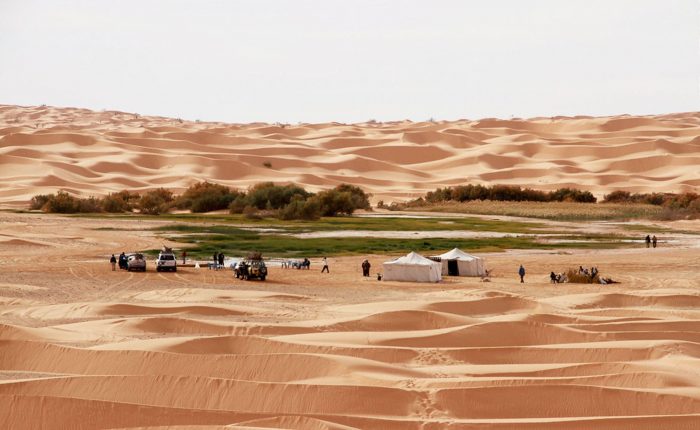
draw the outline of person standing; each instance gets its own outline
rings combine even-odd
[[[186,258],[187,254],[186,251],[183,251],[182,254],[183,261],[183,265],[186,264]]]
[[[363,276],[365,277],[369,277],[370,275],[370,268],[371,266],[368,260],[366,258],[362,263]]]
[[[524,267],[522,266],[524,265],[520,265],[518,272],[519,275],[521,280],[521,281],[519,282],[524,283],[524,277],[526,272]]]
[[[219,266],[220,268],[224,266],[224,264],[225,258],[223,253],[221,251],[218,256],[218,260]]]
[[[119,257],[119,268],[122,269],[126,269],[127,267],[127,256],[126,258],[125,252],[122,252]]]
[[[657,237],[654,235],[652,238],[653,249],[654,248],[658,247],[657,246]]]
[[[329,273],[329,269],[328,262],[326,257],[323,257],[322,262],[322,272],[320,273],[325,273],[323,272]]]
[[[648,248],[650,247],[651,239],[649,235],[646,235],[645,241],[646,243],[646,247]]]
[[[553,284],[557,283],[557,279],[556,274],[552,271],[550,274],[550,282]]]
[[[110,260],[112,271],[116,271],[116,266],[117,260],[114,254],[113,253],[110,259]]]

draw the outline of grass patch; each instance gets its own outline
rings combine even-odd
[[[496,238],[455,239],[443,238],[415,239],[359,238],[296,238],[284,235],[261,233],[232,227],[220,226],[201,227],[197,226],[174,226],[173,232],[188,232],[167,239],[191,245],[187,249],[189,255],[207,259],[213,252],[223,252],[227,255],[242,256],[251,251],[260,251],[267,257],[309,257],[378,254],[403,254],[412,250],[429,255],[458,247],[467,251],[482,252],[498,252],[510,249],[546,249],[589,248],[596,249],[626,247],[631,246],[612,236],[592,236],[582,243],[580,237],[563,237],[555,243],[540,241],[536,237],[520,236]]]
[[[320,231],[355,230],[382,231],[426,231],[449,230],[485,231],[507,233],[536,233],[547,226],[541,223],[533,222],[491,220],[471,217],[429,218],[410,218],[397,216],[379,217],[363,217],[355,216],[325,217],[315,221],[288,221],[271,218],[257,220],[247,218],[242,215],[214,214],[209,215],[195,214],[164,214],[157,216],[120,214],[116,215],[92,214],[79,214],[70,216],[112,219],[133,219],[178,222],[185,222],[189,224],[177,226],[178,231],[187,231],[194,232],[211,231],[212,224],[228,227],[241,228],[266,228],[277,229],[290,233],[296,233]],[[176,230],[170,225],[159,228],[163,230]]]

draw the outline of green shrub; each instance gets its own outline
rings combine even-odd
[[[335,216],[341,214],[351,215],[355,210],[362,209],[370,209],[369,196],[363,190],[358,187],[346,184],[342,184],[337,186],[333,189],[320,192],[317,196],[320,206],[321,215],[326,216]]]
[[[259,209],[280,209],[289,204],[295,196],[299,196],[304,199],[308,198],[311,194],[302,188],[293,184],[281,186],[270,182],[265,182],[256,185],[250,188],[246,196],[248,204],[256,207]]]
[[[605,195],[603,201],[605,203],[622,203],[631,202],[631,192],[621,190],[617,190]]]
[[[339,214],[352,214],[354,211],[351,194],[348,192],[339,192],[334,189],[320,192],[318,195],[322,216],[335,216]]]
[[[163,188],[159,188],[148,192],[141,196],[138,205],[143,214],[158,215],[161,213],[167,212],[169,208],[169,204],[173,201],[173,196],[172,192]]]
[[[91,196],[86,198],[76,199],[76,203],[75,212],[82,213],[98,213],[102,212],[102,204],[100,200],[96,198]]]
[[[245,207],[243,211],[243,215],[248,219],[262,219],[262,217],[259,213],[259,210],[255,207],[250,205]]]
[[[597,199],[591,192],[585,191],[569,188],[561,188],[549,193],[548,198],[549,201],[569,202],[590,203],[596,203]]]
[[[43,207],[43,210],[50,213],[76,213],[78,208],[78,203],[76,198],[64,191],[60,191],[54,195],[50,194],[46,203]]]
[[[42,210],[44,207],[53,196],[53,194],[49,195],[37,195],[32,197],[30,201],[29,209],[32,210]]]
[[[247,205],[247,200],[245,196],[243,195],[239,195],[230,203],[229,208],[229,212],[232,214],[242,214],[244,210]]]
[[[306,200],[299,197],[297,197],[290,202],[287,206],[279,210],[279,218],[286,220],[316,220],[320,218],[321,208],[318,198],[312,197]]]
[[[140,195],[138,193],[134,193],[124,190],[117,193],[111,193],[101,199],[102,210],[109,213],[119,213],[132,211],[136,202],[140,199]]]
[[[371,206],[369,200],[371,195],[366,193],[359,187],[347,184],[342,184],[335,187],[335,191],[343,193],[345,192],[350,193],[352,204],[355,210],[360,209],[370,210]]]
[[[227,187],[222,185],[211,183],[205,181],[194,184],[187,189],[173,204],[180,209],[189,209],[193,212],[207,212],[224,209],[227,209],[231,203],[240,193],[236,191],[232,191]]]

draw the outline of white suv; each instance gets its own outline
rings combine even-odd
[[[156,269],[158,272],[165,271],[170,271],[177,272],[177,264],[175,256],[172,252],[161,252],[158,256],[156,262]]]

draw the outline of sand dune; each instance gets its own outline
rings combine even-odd
[[[531,429],[695,429],[700,419],[700,274],[696,247],[585,251],[564,254],[510,253],[488,255],[489,264],[497,274],[489,284],[466,278],[433,285],[358,282],[357,257],[334,260],[333,277],[272,267],[266,283],[235,280],[229,271],[183,268],[175,274],[111,272],[104,247],[131,249],[161,244],[149,229],[159,223],[151,220],[130,235],[98,228],[99,220],[32,214],[0,214],[0,236],[8,246],[0,247],[0,260],[12,265],[0,286],[0,428],[245,429]],[[597,262],[622,285],[552,285],[547,282],[550,265],[565,267],[580,261]],[[521,285],[512,273],[518,260],[528,266],[528,282]],[[52,271],[30,262],[37,259],[51,264]]]
[[[32,195],[63,190],[82,195],[99,195],[128,188],[136,190],[164,187],[180,191],[195,181],[211,180],[240,189],[261,181],[294,182],[315,191],[343,182],[359,185],[379,199],[413,198],[437,187],[465,183],[514,184],[546,189],[575,185],[600,195],[619,188],[642,192],[696,190],[700,183],[700,114],[692,113],[646,116],[532,118],[527,120],[486,119],[431,122],[399,122],[352,124],[337,123],[284,125],[193,122],[110,111],[100,112],[71,108],[0,106],[0,163],[3,181],[0,185],[0,205],[23,206]]]
[[[332,277],[313,271],[286,271],[272,266],[266,283],[235,280],[230,272],[184,268],[173,274],[111,272],[106,260],[113,251],[157,249],[165,242],[151,231],[160,222],[109,219],[114,230],[104,230],[103,220],[5,212],[0,213],[0,428],[151,429],[432,429],[697,429],[700,418],[700,263],[696,247],[679,245],[674,248],[570,251],[564,254],[517,251],[487,256],[495,277],[488,285],[475,279],[451,279],[435,286],[359,280],[357,257],[334,258]],[[646,192],[696,190],[700,183],[700,113],[635,117],[499,119],[348,124],[233,124],[193,122],[110,111],[0,105],[0,205],[22,207],[32,195],[63,189],[82,196],[163,187],[181,191],[195,181],[210,180],[241,189],[261,181],[294,182],[316,191],[347,181],[375,194],[375,200],[413,198],[437,187],[464,183],[515,184],[547,189],[574,185],[600,194],[617,189]],[[622,284],[608,285],[549,285],[548,272],[582,264],[595,264]],[[528,267],[528,282],[520,285],[514,273],[520,262]],[[699,231],[697,224],[684,224],[683,230]],[[371,256],[375,268],[385,257]]]

